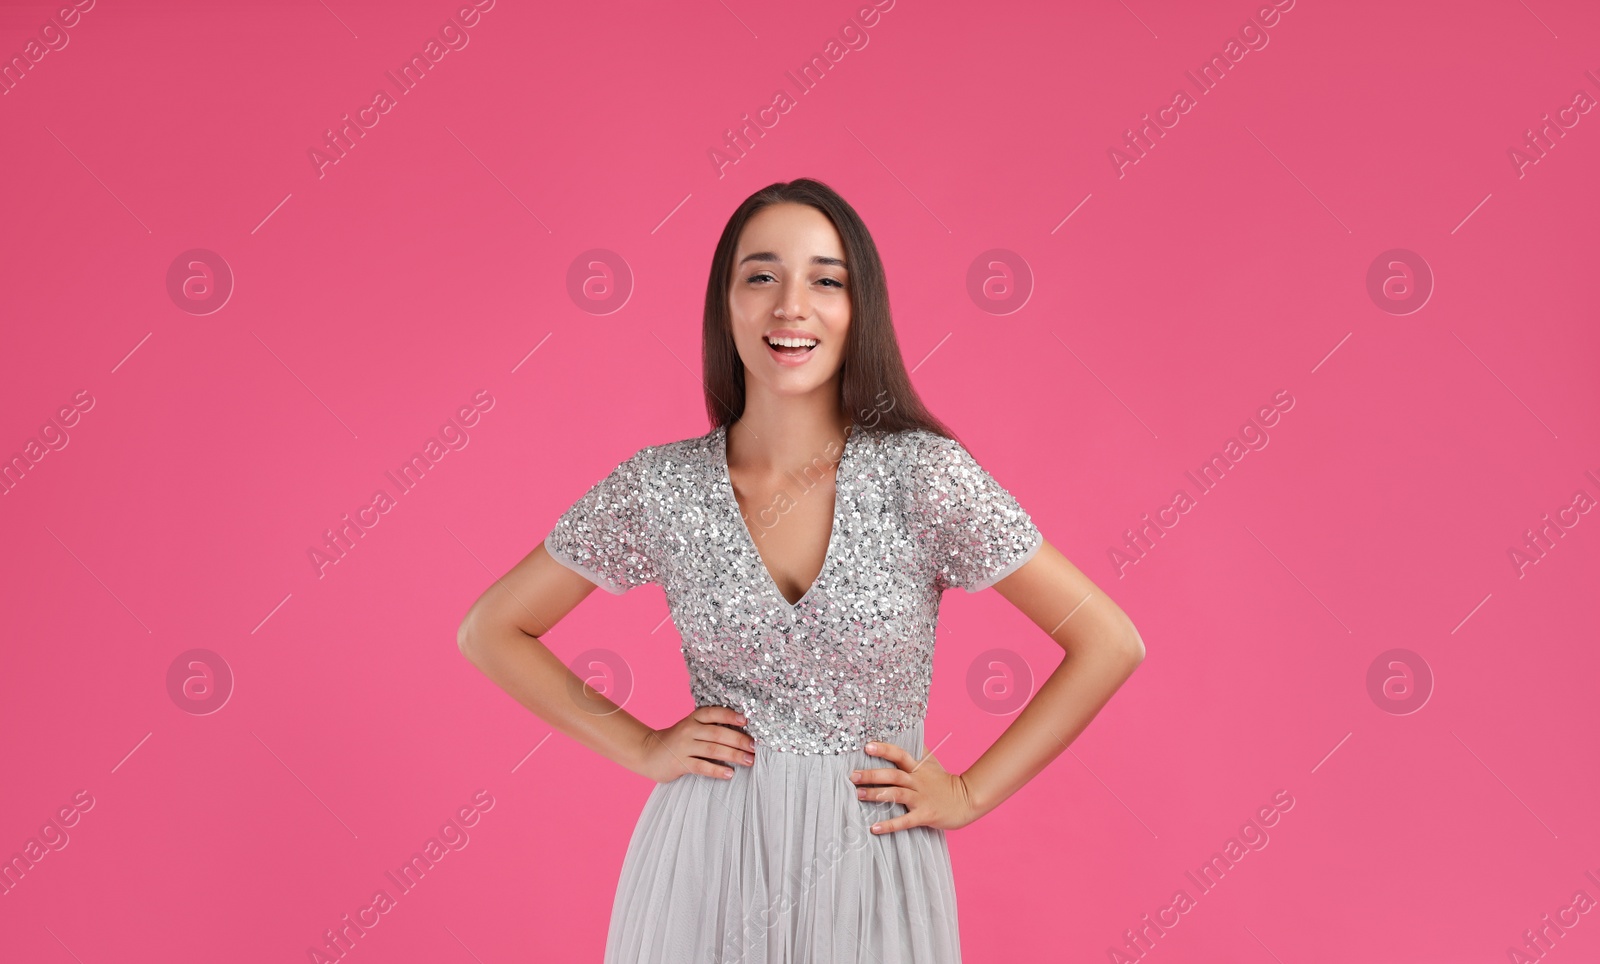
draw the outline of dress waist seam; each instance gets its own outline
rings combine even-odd
[[[904,745],[921,736],[926,721],[916,722],[891,729],[871,730],[871,735],[860,739],[857,745],[835,748],[831,746],[821,749],[801,747],[787,741],[780,744],[758,740],[756,752],[777,753],[794,756],[836,757],[863,753],[868,742],[880,741]],[[839,739],[838,734],[822,738],[824,744]],[[920,748],[907,746],[913,752],[920,752]]]

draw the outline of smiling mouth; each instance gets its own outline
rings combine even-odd
[[[777,338],[763,337],[766,344],[773,350],[781,354],[790,355],[802,355],[814,349],[818,343],[815,339],[795,338]]]

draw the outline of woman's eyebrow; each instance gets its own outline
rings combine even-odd
[[[754,252],[739,260],[739,266],[751,261],[761,261],[782,264],[782,258],[774,252]],[[825,256],[814,256],[809,260],[812,264],[838,267],[843,268],[847,267],[846,262],[841,259]]]

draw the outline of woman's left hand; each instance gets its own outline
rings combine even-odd
[[[894,763],[896,767],[853,771],[849,778],[860,787],[856,796],[864,802],[893,802],[905,806],[909,812],[871,825],[873,834],[882,834],[917,826],[927,826],[944,830],[957,829],[975,821],[979,815],[963,775],[948,773],[929,752],[920,762],[901,746],[892,743],[868,743],[864,751],[869,755],[882,757]]]

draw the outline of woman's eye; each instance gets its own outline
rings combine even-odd
[[[747,279],[747,283],[754,283],[765,280],[775,280],[770,273],[763,272],[751,276]],[[823,277],[818,281],[842,289],[846,286],[837,279],[829,277]]]

